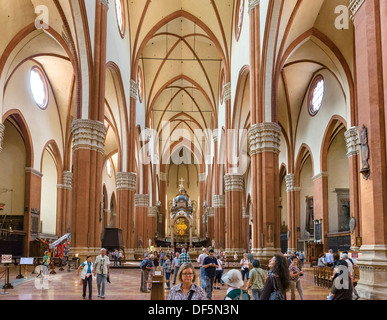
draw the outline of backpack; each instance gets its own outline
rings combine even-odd
[[[239,289],[235,290],[232,290],[229,294],[225,295],[232,300],[250,300],[250,297],[247,291]]]
[[[140,269],[145,270],[146,270],[147,263],[147,259],[145,259],[141,262],[140,267]]]

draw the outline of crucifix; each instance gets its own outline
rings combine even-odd
[[[184,185],[184,181],[185,181],[182,177],[180,180],[180,186],[183,187]]]

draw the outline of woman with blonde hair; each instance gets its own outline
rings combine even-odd
[[[194,267],[191,263],[184,263],[179,269],[177,276],[177,280],[178,284],[172,288],[168,297],[168,300],[207,300],[205,291],[199,286],[195,284],[196,279],[196,275]]]

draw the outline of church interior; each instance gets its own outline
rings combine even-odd
[[[41,257],[46,249],[58,244],[56,256],[85,260],[87,255],[97,256],[102,248],[121,250],[128,261],[139,261],[150,248],[180,251],[185,247],[196,257],[205,246],[230,256],[250,252],[265,265],[274,254],[304,252],[309,266],[316,266],[320,253],[348,251],[358,266],[359,274],[356,290],[362,299],[387,300],[387,1],[376,0],[14,0],[1,2],[0,19],[3,23],[0,46],[0,254],[16,257]]]

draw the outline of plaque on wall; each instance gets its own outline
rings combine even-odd
[[[356,225],[356,221],[354,217],[352,217],[350,221],[350,229],[351,233],[353,233],[355,229]]]
[[[316,221],[315,224],[315,241],[317,242],[321,242],[322,238],[322,225],[320,221]]]
[[[267,241],[266,246],[269,247],[274,247],[274,228],[273,224],[267,224]]]
[[[362,238],[360,237],[356,237],[356,245],[357,247],[361,247],[362,245]]]

